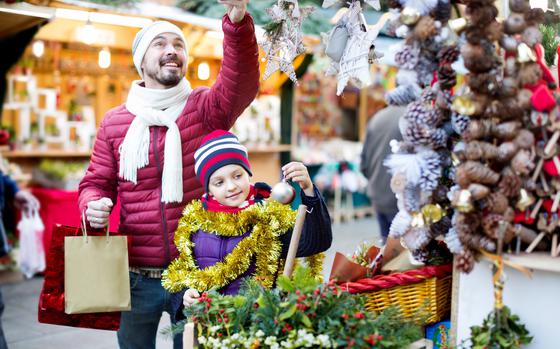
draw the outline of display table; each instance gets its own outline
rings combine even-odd
[[[43,244],[45,251],[49,250],[53,228],[55,224],[74,226],[78,227],[80,224],[80,213],[78,207],[78,191],[67,191],[63,190],[32,187],[31,191],[37,198],[40,202],[41,207],[39,213],[45,226],[45,230],[43,238]],[[120,205],[118,201],[110,216],[110,231],[117,231],[119,223]]]
[[[558,340],[558,334],[559,326],[557,320],[560,309],[560,304],[558,300],[558,290],[560,290],[560,258],[551,258],[547,253],[509,257],[511,261],[532,269],[533,275],[531,279],[507,266],[504,268],[505,284],[503,296],[504,304],[508,306],[514,314],[518,315],[533,337],[532,343],[523,347],[527,349],[555,349],[559,347]],[[470,326],[482,324],[482,321],[493,308],[493,292],[491,263],[486,260],[481,260],[470,274],[455,274],[453,283],[458,283],[456,317],[457,345],[470,336]]]

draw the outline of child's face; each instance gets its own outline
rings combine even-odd
[[[235,164],[229,164],[218,169],[210,176],[208,188],[211,195],[220,203],[227,206],[238,207],[247,199],[250,191],[250,186],[249,175],[243,167]]]

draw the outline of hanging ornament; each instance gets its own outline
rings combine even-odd
[[[334,60],[327,71],[327,75],[337,75],[338,82],[337,87],[337,95],[340,95],[349,81],[354,80],[359,81],[363,87],[371,84],[370,68],[371,58],[376,56],[369,51],[374,50],[374,42],[385,22],[392,18],[394,14],[386,13],[379,19],[378,23],[372,26],[368,26],[362,11],[362,8],[359,1],[353,0],[350,4],[349,8],[340,19],[337,25],[329,34],[324,37],[330,40],[337,29],[340,31],[340,27],[344,26],[347,37],[343,48],[342,55],[339,62]],[[328,7],[325,3],[323,3],[323,7]]]
[[[271,8],[267,9],[267,13],[271,16],[272,20],[267,26],[266,30],[265,38],[261,45],[266,56],[267,64],[263,77],[265,80],[277,71],[281,71],[288,75],[293,82],[297,84],[297,79],[293,63],[294,59],[299,55],[305,51],[301,29],[302,21],[313,11],[313,7],[299,7],[298,0],[280,0]]]

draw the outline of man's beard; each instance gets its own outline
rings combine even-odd
[[[161,70],[146,70],[146,75],[152,79],[156,81],[162,85],[168,87],[172,87],[178,84],[181,79],[182,79],[183,75],[181,71],[177,73],[160,69]],[[162,68],[164,67],[159,67]]]
[[[178,59],[177,55],[172,55],[160,60],[160,68],[152,70],[146,68],[146,75],[148,76],[162,85],[168,87],[172,87],[178,84],[184,75],[182,68],[178,73],[163,68],[166,63],[176,63],[178,67],[181,67],[183,63]]]

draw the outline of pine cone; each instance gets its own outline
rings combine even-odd
[[[426,145],[430,144],[431,140],[431,133],[430,128],[424,125],[418,124],[411,122],[409,122],[406,129],[404,134],[402,135],[404,140],[409,142],[415,145]]]
[[[417,73],[419,83],[423,86],[429,86],[433,79],[433,73],[437,68],[437,63],[432,59],[423,54],[419,56],[419,59],[415,69]]]
[[[501,174],[501,179],[498,185],[498,192],[504,195],[508,198],[513,198],[517,197],[522,186],[522,181],[520,177],[516,175],[510,167],[505,167]]]
[[[490,214],[483,217],[482,224],[483,230],[487,236],[495,240],[499,239],[498,238],[498,234],[499,230],[500,222],[504,222],[505,226],[503,241],[504,245],[508,243],[512,240],[515,235],[515,231],[512,225],[508,222],[506,217],[498,214]]]
[[[521,149],[516,154],[511,161],[511,167],[515,173],[522,175],[529,175],[532,171],[534,169],[535,165],[531,158],[531,154],[529,150]]]
[[[491,5],[485,5],[481,6],[468,6],[465,12],[471,23],[476,26],[480,28],[486,27],[495,19],[498,14],[498,10],[495,6]]]
[[[420,188],[425,191],[430,191],[434,190],[437,186],[441,177],[442,168],[441,167],[441,162],[439,158],[436,153],[436,156],[425,156],[424,159],[425,165],[421,169],[421,174],[420,178],[419,183]]]
[[[493,128],[493,124],[491,120],[471,120],[468,125],[467,129],[463,132],[462,137],[464,141],[469,142],[473,140],[480,139],[489,136]]]
[[[448,90],[454,87],[456,83],[456,73],[454,69],[452,68],[450,64],[443,64],[445,65],[440,65],[440,66],[437,72],[437,76],[441,89]]]
[[[446,110],[447,111],[451,110],[452,103],[454,98],[451,92],[452,91],[445,90],[441,90],[437,92],[436,103],[436,107],[442,110]]]
[[[433,101],[434,101],[436,97],[436,93],[432,90],[434,89],[427,88],[422,92],[421,99],[421,100],[423,103],[431,105]]]
[[[524,13],[525,22],[526,22],[528,26],[537,26],[545,21],[545,14],[543,10],[539,8],[534,8]]]
[[[499,192],[494,192],[487,196],[482,203],[482,208],[487,209],[492,213],[501,214],[505,213],[509,206],[509,202],[507,197],[503,194]]]
[[[475,263],[476,263],[474,255],[472,251],[468,250],[463,250],[457,257],[455,261],[455,265],[457,269],[464,273],[470,273],[474,267]]]
[[[435,20],[429,16],[422,16],[419,20],[414,28],[414,36],[422,41],[426,40],[433,37],[437,34],[437,28],[435,24]]]
[[[467,143],[465,150],[465,155],[468,160],[495,160],[498,156],[498,148],[490,143],[479,141],[474,141]]]
[[[467,190],[468,189],[472,196],[473,200],[480,200],[484,198],[490,194],[490,189],[486,186],[476,183],[472,183],[468,186]]]
[[[531,149],[535,144],[535,138],[534,134],[530,131],[526,129],[521,129],[523,130],[520,130],[515,138],[514,143],[519,147],[523,149]]]
[[[445,216],[437,222],[433,223],[430,227],[431,232],[433,237],[443,236],[447,234],[452,225],[451,220],[448,216]]]
[[[420,209],[421,200],[420,196],[420,192],[416,186],[408,185],[407,185],[404,190],[403,194],[405,207],[408,212],[418,212]]]
[[[521,123],[517,121],[511,121],[507,122],[503,122],[497,125],[491,125],[491,131],[492,135],[502,140],[510,140],[516,137],[521,127]]]
[[[500,162],[504,163],[510,161],[517,152],[519,148],[518,147],[514,142],[503,142],[498,148],[498,155],[497,160]]]
[[[446,23],[451,17],[451,7],[448,1],[438,1],[437,5],[436,6],[432,11],[430,14],[435,20],[440,22],[442,23]]]
[[[408,230],[402,238],[404,245],[408,247],[412,251],[420,249],[426,246],[430,242],[431,238],[430,236],[431,232],[425,226],[420,228],[412,228]]]
[[[437,57],[439,63],[442,64],[451,64],[455,62],[459,57],[460,53],[460,51],[456,45],[449,45],[445,46],[438,52]]]
[[[431,143],[434,149],[446,148],[447,146],[448,135],[447,134],[444,129],[437,129],[433,130],[430,137]]]
[[[499,174],[493,171],[489,168],[482,164],[478,162],[472,161],[466,161],[457,168],[457,176],[459,177],[459,172],[465,172],[466,177],[469,181],[468,185],[466,182],[460,183],[461,187],[466,188],[471,183],[478,183],[490,185],[496,184],[500,178]],[[463,174],[460,175],[463,177]]]
[[[398,66],[402,69],[413,70],[418,62],[419,58],[419,51],[415,50],[411,47],[407,45],[402,48],[402,49],[395,54],[394,59]]]
[[[467,129],[469,125],[471,119],[467,116],[453,112],[451,116],[451,121],[452,127],[455,132],[456,133],[460,135],[464,133]]]
[[[495,249],[495,243],[489,238],[478,233],[477,229],[472,229],[472,227],[464,227],[470,223],[458,220],[456,224],[456,230],[460,241],[462,245],[469,249],[476,250],[481,248],[491,252]],[[467,216],[474,216],[469,214]]]
[[[542,71],[539,66],[535,63],[526,63],[520,70],[518,74],[518,79],[520,84],[524,86],[528,85],[529,86],[536,84],[542,77]]]
[[[463,246],[461,243],[456,230],[453,226],[448,232],[444,240],[447,245],[449,249],[452,253],[456,254],[461,253],[459,252],[463,250]]]

